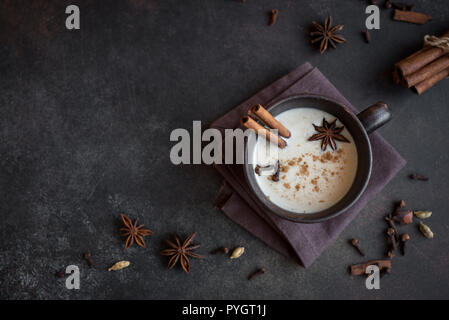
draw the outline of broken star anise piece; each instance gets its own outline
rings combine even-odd
[[[137,219],[132,223],[131,219],[122,213],[121,215],[122,220],[125,227],[119,229],[123,232],[122,235],[127,237],[125,244],[125,248],[127,249],[135,242],[140,246],[145,248],[146,246],[143,237],[154,234],[151,230],[143,228],[144,224],[137,225],[138,220]]]
[[[327,49],[329,44],[334,48],[336,48],[336,42],[341,44],[346,42],[346,38],[336,33],[345,28],[343,24],[332,26],[332,17],[328,16],[325,21],[324,25],[317,24],[314,20],[312,23],[316,31],[311,32],[310,34],[313,38],[310,43],[315,43],[321,40],[320,47],[320,54],[324,53]]]
[[[200,247],[199,243],[195,245],[190,245],[194,238],[196,234],[194,233],[190,234],[184,241],[182,245],[178,235],[175,232],[174,234],[175,243],[169,240],[164,240],[171,248],[163,250],[160,253],[165,256],[172,256],[169,261],[168,265],[168,269],[172,269],[177,263],[180,259],[181,266],[186,273],[189,273],[190,269],[190,263],[188,257],[196,258],[200,259],[204,258],[204,257],[192,251]]]
[[[330,123],[323,118],[322,126],[321,127],[314,124],[313,125],[315,129],[318,133],[311,136],[308,141],[322,140],[321,144],[321,148],[324,152],[329,144],[333,150],[338,149],[335,140],[343,142],[351,142],[346,138],[340,134],[343,130],[345,126],[336,127],[336,119]]]

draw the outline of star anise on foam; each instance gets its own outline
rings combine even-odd
[[[160,253],[165,256],[172,256],[169,261],[168,265],[168,269],[172,269],[177,263],[179,260],[183,270],[188,274],[190,270],[189,256],[195,258],[202,259],[204,257],[192,251],[200,247],[199,243],[195,245],[190,245],[194,238],[196,234],[194,233],[190,234],[184,241],[182,245],[178,235],[175,233],[173,234],[175,242],[169,240],[165,240],[165,243],[169,245],[171,248],[163,250]]]
[[[140,246],[145,248],[146,246],[143,237],[146,236],[152,235],[153,233],[151,230],[143,228],[144,224],[137,225],[138,219],[137,219],[132,223],[131,219],[125,215],[121,214],[122,221],[125,227],[119,229],[122,231],[122,235],[127,237],[125,244],[125,248],[127,249],[133,245],[134,241]]]
[[[341,44],[346,42],[346,38],[336,33],[345,28],[343,24],[332,26],[332,17],[328,16],[325,21],[324,25],[321,25],[314,21],[312,23],[316,31],[311,32],[310,34],[313,38],[310,43],[315,43],[321,40],[320,47],[320,54],[324,53],[327,49],[329,43],[333,48],[337,48],[336,43],[340,43]]]
[[[336,119],[330,123],[323,118],[322,126],[321,127],[314,124],[313,125],[315,129],[318,133],[311,136],[308,141],[322,140],[321,144],[321,148],[324,152],[329,144],[333,150],[337,150],[337,146],[335,140],[343,142],[351,142],[346,138],[340,134],[343,130],[345,126],[336,127]]]

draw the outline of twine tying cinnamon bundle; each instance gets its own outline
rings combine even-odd
[[[449,77],[449,29],[439,37],[427,35],[424,38],[424,46],[422,49],[401,61],[395,64],[393,75],[395,82],[400,84],[407,88],[411,88],[419,95],[426,91],[445,78]]]

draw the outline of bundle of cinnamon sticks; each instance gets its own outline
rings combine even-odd
[[[291,134],[290,131],[270,114],[262,105],[258,104],[251,107],[248,111],[248,115],[243,116],[241,119],[241,123],[244,127],[255,130],[256,133],[265,137],[267,140],[276,144],[282,149],[286,147],[287,144],[285,140],[280,137],[290,138]],[[266,127],[272,129],[277,130],[278,135],[267,129]]]
[[[449,51],[442,48],[434,46],[424,46],[422,49],[401,61],[395,64],[395,68],[393,73],[393,77],[396,83],[400,84],[406,88],[410,88],[419,95],[426,91],[445,78],[449,77]],[[449,37],[449,30],[441,34],[440,38],[444,38]]]

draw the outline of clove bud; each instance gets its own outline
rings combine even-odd
[[[396,230],[392,228],[388,228],[387,231],[387,235],[389,236],[391,243],[392,249],[390,251],[396,250],[397,246],[397,242],[396,235],[397,235]]]
[[[361,256],[365,256],[364,252],[362,250],[359,245],[359,240],[357,239],[352,239],[350,242],[353,247],[358,251]]]
[[[410,236],[407,234],[402,234],[401,237],[401,252],[404,257],[405,253],[406,243],[409,239],[410,241]]]
[[[418,218],[420,219],[424,219],[429,218],[432,214],[432,212],[430,211],[414,211],[414,215]]]
[[[364,29],[366,30],[362,31],[362,34],[366,43],[370,43],[371,39],[371,35],[368,29]]]
[[[227,254],[229,251],[229,249],[225,247],[220,247],[216,249],[215,248],[212,252],[211,250],[211,254]]]
[[[265,269],[263,267],[259,269],[248,276],[248,280],[252,280],[261,275],[266,273]]]
[[[91,267],[92,267],[93,263],[92,257],[90,253],[83,253],[82,256],[87,262],[88,266]]]
[[[398,222],[402,225],[406,225],[412,223],[413,221],[413,211],[410,210],[400,209],[396,211],[394,216],[393,219],[397,222]]]

